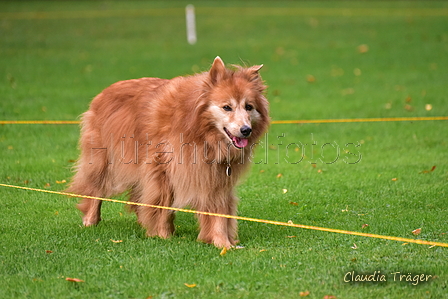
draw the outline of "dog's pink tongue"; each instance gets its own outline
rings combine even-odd
[[[233,137],[233,140],[236,146],[240,148],[242,148],[246,147],[248,143],[248,139],[241,138],[237,137]]]

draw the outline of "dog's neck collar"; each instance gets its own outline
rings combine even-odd
[[[226,169],[226,175],[230,177],[231,175],[232,170],[231,167],[230,163],[228,163]]]

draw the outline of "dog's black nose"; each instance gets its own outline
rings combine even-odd
[[[249,126],[245,125],[242,127],[241,127],[240,131],[244,137],[248,137],[251,134],[252,130]]]

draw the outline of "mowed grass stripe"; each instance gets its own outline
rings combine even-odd
[[[370,16],[375,17],[407,17],[411,16],[420,17],[444,17],[448,16],[448,8],[312,8],[290,7],[200,7],[196,9],[196,14],[211,15],[219,13],[219,15],[283,16],[325,16],[344,17],[357,16],[366,17]],[[74,11],[39,11],[17,12],[6,12],[0,13],[0,19],[24,20],[41,19],[67,19],[90,18],[127,17],[166,16],[183,16],[184,12],[183,8],[163,8],[141,9],[113,10],[96,10]]]

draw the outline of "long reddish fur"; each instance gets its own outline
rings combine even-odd
[[[269,126],[268,103],[264,95],[265,86],[258,72],[260,67],[228,69],[216,64],[216,59],[210,71],[195,75],[170,79],[144,78],[117,82],[104,90],[94,98],[88,111],[83,114],[80,143],[81,154],[76,167],[76,172],[67,191],[87,196],[108,197],[130,190],[130,201],[155,205],[178,207],[189,206],[200,211],[236,215],[238,199],[235,194],[235,187],[240,177],[249,166],[252,146],[238,149],[230,145],[228,138],[216,128],[213,114],[208,109],[211,103],[219,102],[230,97],[240,100],[249,97],[255,99],[260,118],[257,122],[252,124],[252,133],[249,138],[249,145],[254,145]],[[200,229],[198,240],[220,247],[234,246],[237,241],[237,224],[235,219],[198,215]],[[135,208],[139,222],[147,231],[148,236],[170,237],[174,231],[174,212],[140,206]],[[85,226],[97,224],[100,220],[101,201],[83,198],[77,208],[84,213],[83,220]],[[232,171],[230,177],[225,174],[229,163]]]

